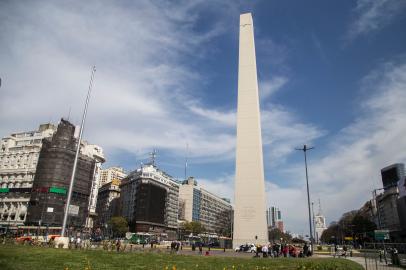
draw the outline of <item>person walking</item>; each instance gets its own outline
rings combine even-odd
[[[116,241],[116,251],[119,252],[120,251],[121,243],[121,242],[118,238]]]
[[[303,249],[303,253],[306,258],[308,255],[309,248],[307,244],[308,243],[305,243]]]
[[[268,254],[268,246],[267,245],[263,245],[262,248],[263,259],[264,258],[266,258]]]
[[[202,243],[199,243],[199,254],[202,254]]]

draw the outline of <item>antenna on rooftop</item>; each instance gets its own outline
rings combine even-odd
[[[185,162],[184,175],[184,179],[187,180],[187,174],[188,158],[189,146],[187,142],[186,147]]]
[[[67,120],[69,121],[71,112],[71,106],[69,106],[69,108]]]
[[[156,149],[152,149],[154,150],[150,153],[151,159],[151,163],[154,167],[155,166],[156,156],[157,152]]]
[[[321,205],[320,198],[318,198],[318,202],[319,206],[318,215],[321,215],[322,213]]]

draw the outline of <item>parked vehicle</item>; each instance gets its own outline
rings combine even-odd
[[[256,246],[253,244],[246,244],[244,245],[240,245],[240,246],[235,248],[235,251],[238,252],[246,252],[255,253],[256,251]]]

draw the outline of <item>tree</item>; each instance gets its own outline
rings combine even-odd
[[[113,232],[113,237],[122,237],[128,230],[128,223],[126,219],[124,217],[120,216],[114,216],[116,217],[112,217],[109,222],[109,225]]]
[[[342,243],[345,237],[354,237],[353,241],[360,243],[364,242],[367,237],[368,239],[368,234],[372,234],[373,230],[377,229],[376,228],[376,224],[371,221],[367,218],[362,216],[358,211],[354,210],[343,214],[343,215],[338,222],[331,223],[329,227],[324,231],[320,239],[322,242],[329,243]]]
[[[269,231],[269,241],[271,242],[280,241],[282,238],[282,241],[290,242],[292,238],[292,236],[287,232],[285,233],[281,231],[277,228],[274,228]]]
[[[205,231],[205,229],[203,225],[199,222],[195,221],[190,222],[186,221],[182,224],[182,229],[186,232],[192,233],[192,234],[196,235]]]

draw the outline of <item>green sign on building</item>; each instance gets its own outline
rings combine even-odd
[[[49,189],[50,194],[51,193],[62,194],[66,195],[67,192],[65,188],[51,187]]]
[[[376,230],[374,231],[375,239],[376,240],[389,240],[390,238],[389,234],[389,230]]]
[[[9,188],[0,188],[0,193],[8,193],[9,192]]]

